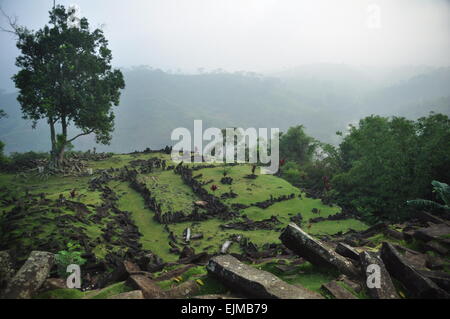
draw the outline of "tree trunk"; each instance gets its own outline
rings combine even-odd
[[[65,150],[66,145],[67,141],[67,124],[65,116],[64,118],[63,116],[61,120],[62,132],[62,137],[60,142],[59,140],[57,159],[58,167],[62,167],[63,165]]]
[[[53,118],[50,118],[49,122],[51,134],[51,148],[50,167],[54,168],[57,167],[58,163],[57,158],[57,147],[56,134],[55,129],[54,122]]]
[[[61,145],[58,151],[57,159],[58,167],[62,168],[61,167],[63,166],[65,150],[65,145]]]

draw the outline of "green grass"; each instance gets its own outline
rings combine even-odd
[[[204,284],[204,279],[206,278],[207,272],[206,268],[203,266],[196,266],[198,267],[193,267],[191,268],[181,275],[177,277],[177,281],[173,278],[171,278],[167,280],[156,282],[159,287],[164,290],[168,290],[179,285],[180,284],[185,282],[189,280],[195,280],[200,279]],[[180,265],[179,267],[175,267],[175,269],[184,267],[186,265]]]
[[[144,249],[150,250],[162,258],[164,261],[169,262],[176,261],[179,257],[169,252],[170,247],[168,243],[168,233],[164,230],[163,226],[153,219],[154,212],[145,207],[145,204],[143,199],[137,192],[132,189],[125,183],[112,182],[110,185],[119,197],[119,209],[131,212],[132,218],[138,227],[143,236],[142,236],[140,241]]]
[[[223,177],[223,167],[202,169],[195,172],[194,175],[202,174],[204,175],[198,180],[205,182],[212,180],[214,182],[204,187],[211,193],[218,197],[225,193],[232,191],[240,195],[236,198],[223,200],[227,204],[237,203],[247,205],[258,202],[264,201],[269,199],[271,195],[278,197],[282,195],[289,195],[293,193],[297,195],[301,192],[300,191],[283,179],[270,175],[260,175],[255,179],[246,179],[245,176],[251,174],[251,165],[240,165],[238,166],[230,167],[227,176],[233,178],[233,182],[232,185],[224,185],[219,182]],[[217,191],[213,192],[210,187],[213,183],[220,187]]]
[[[281,272],[275,267],[277,264],[271,261],[255,266],[256,268],[267,271],[277,276],[286,282],[293,285],[299,285],[318,293],[322,293],[321,287],[323,283],[324,284],[336,279],[339,274],[332,270],[325,269],[315,266],[308,262],[296,266],[292,272],[284,273],[286,272]]]
[[[359,299],[370,299],[370,298],[367,294],[364,289],[360,289],[362,290],[359,292],[357,292],[354,290],[349,286],[345,283],[341,281],[337,281],[337,284],[348,291],[352,294]]]
[[[42,293],[34,297],[33,299],[82,299],[85,295],[85,293],[79,290],[75,289],[55,289],[57,290],[53,290]]]
[[[219,188],[215,193],[210,189],[211,183],[205,186],[206,190],[218,197],[224,193],[232,191],[238,194],[237,198],[224,200],[225,205],[242,204],[247,205],[268,200],[271,196],[276,197],[295,194],[295,198],[277,203],[265,209],[254,207],[245,208],[239,213],[257,221],[275,216],[282,222],[273,230],[256,230],[252,231],[224,230],[220,229],[221,224],[239,221],[240,218],[226,222],[216,219],[199,222],[187,222],[168,225],[169,230],[174,232],[181,242],[184,229],[190,227],[193,233],[203,233],[204,238],[190,243],[197,253],[204,251],[212,254],[219,252],[221,245],[234,234],[243,235],[260,247],[267,243],[279,243],[280,232],[290,221],[290,217],[301,213],[304,223],[300,226],[313,235],[333,234],[353,229],[358,231],[368,228],[365,224],[355,219],[314,223],[308,228],[308,220],[317,217],[327,217],[341,212],[340,207],[324,205],[320,200],[308,198],[298,189],[282,179],[271,175],[260,175],[255,179],[246,179],[245,176],[251,174],[251,165],[241,165],[228,168],[228,176],[233,178],[233,185],[220,184],[224,169],[220,166],[194,171],[194,175],[203,174],[200,181],[208,181],[212,179]],[[114,190],[119,199],[118,203],[119,209],[130,212],[133,219],[142,234],[140,241],[144,249],[150,250],[167,262],[178,261],[178,256],[169,252],[168,235],[163,226],[154,220],[154,212],[147,208],[142,197],[125,182],[111,181],[108,185]],[[62,193],[67,199],[71,190],[76,189],[79,198],[75,199],[89,205],[99,206],[102,202],[100,192],[87,190],[90,177],[70,177],[52,176],[47,180],[43,180],[31,174],[27,177],[21,177],[11,174],[0,174],[0,194],[22,196],[27,188],[33,194],[44,192],[49,199],[56,200]],[[140,174],[139,179],[145,182],[165,212],[175,211],[192,212],[193,202],[199,200],[190,187],[184,184],[180,176],[171,171],[156,171],[150,174]],[[15,229],[6,235],[15,239],[11,241],[11,246],[20,245],[32,248],[42,241],[67,241],[60,231],[71,232],[73,227],[62,229],[52,222],[41,223],[41,218],[46,217],[54,221],[58,214],[74,215],[74,212],[64,210],[60,213],[56,213],[45,207],[32,207],[43,211],[38,214],[27,216],[15,222]],[[334,274],[318,269],[307,263],[297,267],[298,273],[288,275],[278,273],[271,263],[257,266],[276,274],[289,283],[298,284],[315,291],[319,292],[322,284],[334,279]],[[88,162],[88,166],[97,170],[124,167],[134,160],[158,157],[169,160],[169,154],[125,154],[114,156],[105,160]],[[204,267],[195,267],[183,276],[182,282],[191,278],[199,278],[205,283],[200,294],[223,293],[228,291],[214,279],[207,276]],[[103,227],[110,219],[105,217],[100,224],[91,223],[83,224],[76,222],[71,226],[78,227],[93,241],[101,237]],[[93,250],[97,258],[101,259],[109,252],[120,249],[101,240]],[[105,299],[113,294],[123,292],[127,289],[123,283],[109,287],[96,297]],[[75,298],[83,296],[72,290],[47,293],[48,298]],[[234,242],[229,251],[236,254],[241,252],[239,245]],[[159,284],[165,289],[177,284],[170,280]],[[12,209],[14,205],[7,207],[0,207],[0,217]],[[43,232],[37,235],[32,235],[34,229],[39,229]],[[312,214],[314,208],[320,210],[320,215]],[[90,214],[94,213],[94,209],[90,207]]]
[[[168,160],[170,160],[170,155],[158,153],[151,153],[147,154],[141,153],[136,154],[115,154],[110,158],[103,160],[97,161],[93,161],[89,162],[88,167],[95,169],[93,170],[99,169],[120,168],[130,164],[131,161],[138,160],[147,160],[151,158],[156,157]]]
[[[212,219],[199,223],[179,223],[168,227],[181,239],[185,228],[190,227],[194,233],[203,233],[205,239],[198,241],[192,241],[191,245],[197,252],[206,251],[210,253],[217,253],[222,245],[232,234],[240,234],[249,237],[251,241],[260,246],[266,243],[279,243],[280,230],[290,222],[290,217],[301,213],[304,220],[303,228],[308,220],[317,216],[326,217],[340,212],[340,207],[324,205],[320,200],[308,198],[299,190],[284,180],[270,175],[261,175],[254,180],[243,178],[251,172],[251,165],[241,165],[228,168],[228,176],[233,178],[233,186],[223,185],[219,182],[223,175],[223,167],[202,169],[194,172],[195,175],[203,174],[202,181],[212,180],[221,187],[213,194],[218,196],[231,190],[239,194],[238,198],[223,200],[227,204],[239,203],[247,205],[269,199],[271,195],[276,196],[295,194],[296,198],[274,204],[265,210],[255,207],[244,209],[241,213],[254,220],[261,220],[276,216],[281,222],[277,229],[268,231],[262,230],[249,231],[229,230],[223,231],[219,226],[225,222],[217,219]],[[179,257],[169,252],[168,234],[161,225],[153,219],[154,212],[145,207],[142,197],[123,182],[113,181],[108,184],[119,196],[119,208],[130,212],[142,235],[141,242],[144,248],[152,251],[168,262],[176,261]],[[0,186],[8,187],[13,193],[23,195],[26,187],[33,193],[45,192],[48,198],[57,199],[61,193],[67,198],[73,188],[81,196],[77,199],[86,204],[95,205],[101,204],[100,193],[87,190],[90,177],[51,177],[45,181],[35,177],[25,180],[10,174],[0,174]],[[162,206],[163,211],[183,211],[189,214],[193,208],[193,202],[199,199],[174,171],[156,171],[151,174],[142,174],[138,177],[144,181]],[[341,221],[327,221],[313,224],[307,231],[313,234],[332,234],[350,229],[361,230],[365,229],[366,225],[354,219]],[[114,156],[105,160],[88,162],[89,166],[96,169],[102,169],[122,167],[137,159],[148,159],[154,157],[169,159],[167,154],[127,154]],[[23,235],[32,231],[39,221],[29,217],[18,224],[16,237],[23,237],[22,244],[34,241],[31,237]],[[102,235],[102,225],[80,225],[75,222],[75,227],[81,227],[93,241]],[[55,224],[50,223],[37,239],[52,238],[56,240],[65,240],[56,235],[59,231]],[[108,251],[105,243],[100,243],[93,250],[98,258],[104,257]],[[240,253],[240,248],[234,243],[230,251]],[[51,219],[57,216],[47,211],[44,215]],[[320,216],[312,213],[314,208],[320,210]],[[208,184],[205,188],[212,193]],[[67,214],[73,214],[73,212],[63,212]]]
[[[128,292],[133,290],[133,289],[125,284],[125,282],[119,282],[107,287],[103,289],[98,293],[91,296],[87,295],[88,300],[89,299],[106,299],[113,296],[123,293]]]
[[[172,171],[161,171],[151,174],[142,174],[140,179],[145,182],[148,188],[161,206],[163,212],[173,212],[182,211],[186,213],[191,213],[194,207],[194,202],[200,200],[193,192],[191,188],[182,181],[179,175],[177,175]]]

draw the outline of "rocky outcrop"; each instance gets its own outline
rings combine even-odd
[[[360,259],[364,277],[367,281],[368,277],[373,274],[367,270],[370,265],[378,265],[380,272],[380,283],[379,288],[375,287],[370,288],[366,285],[369,296],[375,299],[398,299],[399,297],[396,290],[391,278],[383,262],[377,254],[370,252],[365,251],[360,254]]]
[[[8,283],[7,287],[2,295],[2,298],[9,299],[30,299],[34,294],[42,285],[47,278],[54,262],[54,254],[47,252],[33,251],[25,263]]]
[[[182,275],[190,269],[197,266],[194,264],[188,264],[188,265],[180,267],[170,271],[166,272],[155,278],[155,281],[163,281],[171,279]]]
[[[49,278],[45,280],[41,287],[39,292],[44,292],[53,290],[58,289],[66,289],[67,287],[66,282],[64,279],[60,278]]]
[[[199,292],[199,286],[196,282],[192,280],[184,282],[177,286],[169,290],[164,291],[157,285],[155,281],[145,276],[139,275],[131,275],[127,281],[127,285],[133,288],[142,292],[144,299],[172,299],[187,298]],[[121,297],[116,299],[122,299]]]
[[[257,230],[271,230],[275,228],[276,226],[280,224],[280,222],[277,218],[276,216],[271,216],[271,218],[259,221],[254,221],[248,218],[243,218],[244,220],[240,222],[236,222],[222,225],[220,227],[223,229],[232,229],[248,231]]]
[[[210,295],[206,295],[196,296],[191,299],[208,300],[230,300],[243,299],[238,297],[230,295],[214,294],[208,294]]]
[[[7,284],[11,279],[14,275],[15,272],[13,267],[13,263],[10,255],[9,252],[5,251],[0,251],[0,291],[1,291],[6,288]]]
[[[340,244],[339,242],[335,249],[336,253],[340,254],[342,256],[349,258],[353,260],[359,260],[359,255],[358,251],[354,248],[346,244],[341,242]]]
[[[350,277],[359,277],[359,273],[356,267],[351,262],[328,247],[318,240],[313,238],[299,227],[296,224],[290,223],[280,236],[280,238],[284,245],[298,255],[304,258],[313,264],[330,268],[333,268]]]
[[[346,289],[341,286],[336,282],[338,281],[332,281],[323,285],[322,284],[321,289],[332,296],[336,299],[357,299],[355,296]]]
[[[321,296],[303,287],[290,285],[280,279],[272,274],[265,271],[258,270],[241,262],[232,256],[228,255],[223,255],[212,258],[207,265],[207,269],[210,274],[217,278],[227,286],[250,297],[269,299],[321,299]]]
[[[149,278],[145,276],[139,275],[131,275],[127,281],[127,285],[137,290],[141,290],[145,299],[163,299],[165,296],[164,292],[160,288],[154,281]]]
[[[446,292],[450,293],[450,274],[440,271],[436,271],[418,270],[419,273],[424,276],[431,280],[435,283],[441,288],[445,290]]]
[[[127,292],[112,296],[107,299],[120,299],[124,300],[129,299],[144,299],[144,296],[141,290],[136,290],[128,292]]]
[[[431,280],[419,273],[414,267],[407,263],[401,254],[389,243],[383,242],[381,250],[381,258],[386,266],[386,268],[393,277],[402,283],[404,287],[408,290],[413,298],[433,298],[446,299],[450,298],[450,295],[442,289]]]
[[[442,223],[440,224],[435,224],[431,226],[426,228],[422,228],[416,231],[415,232],[413,236],[418,239],[427,242],[433,240],[441,241],[446,236],[450,235],[450,226],[446,224]]]
[[[188,298],[198,293],[200,289],[200,287],[198,283],[192,280],[191,280],[184,282],[177,286],[165,292],[165,298],[172,299],[181,299]]]

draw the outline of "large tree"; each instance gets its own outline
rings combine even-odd
[[[77,26],[73,26],[69,20],[72,16],[71,10],[66,10],[64,6],[57,6],[50,12],[50,23],[37,31],[31,31],[23,27],[15,26],[14,31],[18,37],[17,46],[22,53],[16,60],[16,64],[21,70],[12,77],[19,91],[18,99],[25,119],[33,120],[33,128],[41,118],[46,120],[50,128],[52,164],[60,166],[63,162],[65,148],[76,139],[84,135],[95,134],[97,143],[109,144],[114,126],[114,116],[112,108],[119,104],[120,92],[125,86],[122,73],[111,66],[112,55],[108,47],[108,43],[101,29],[90,30],[87,19],[82,18]],[[69,137],[67,128],[71,125],[75,126],[79,133]]]
[[[280,149],[281,159],[291,161],[301,164],[305,164],[311,161],[316,150],[317,150],[318,144],[316,140],[306,134],[302,125],[289,128],[288,131],[280,136]]]

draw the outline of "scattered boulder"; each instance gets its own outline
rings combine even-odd
[[[182,250],[180,255],[180,259],[183,259],[194,256],[195,255],[195,251],[192,247],[188,246],[184,246],[183,250]]]
[[[323,285],[322,284],[321,289],[325,291],[331,295],[336,299],[357,299],[355,296],[346,289],[341,286],[336,282],[338,281],[332,281]]]
[[[243,299],[236,296],[231,295],[219,294],[208,294],[210,295],[206,295],[196,296],[191,299],[209,300],[228,300],[239,299]]]
[[[141,258],[141,259],[138,263],[141,269],[152,273],[155,272],[161,271],[165,266],[166,265],[160,257],[154,254],[150,253]]]
[[[449,252],[449,250],[445,247],[439,243],[435,241],[430,241],[424,244],[424,248],[427,250],[432,251],[444,256],[448,256]]]
[[[165,297],[163,291],[158,287],[154,281],[145,276],[139,275],[131,275],[127,281],[127,285],[135,289],[141,290],[145,299],[161,299]]]
[[[189,264],[184,266],[165,273],[155,278],[155,281],[161,281],[168,280],[172,278],[180,276],[190,269],[196,266],[197,265],[191,264]]]
[[[426,263],[426,267],[432,270],[439,270],[444,269],[445,264],[446,264],[445,260],[437,256],[429,255],[427,255]]]
[[[285,246],[300,256],[303,257],[312,263],[317,265],[335,269],[353,278],[358,277],[359,273],[356,267],[348,260],[344,257],[338,254],[318,240],[313,238],[299,227],[295,224],[291,223],[287,227],[281,234],[280,239]]]
[[[99,287],[105,287],[110,284],[118,282],[127,280],[129,276],[134,274],[141,273],[141,271],[140,267],[128,260],[123,260],[125,261],[121,261],[114,271],[112,273],[108,274],[101,279],[98,284]]]
[[[290,218],[290,221],[298,225],[301,225],[303,221],[303,217],[300,212],[299,214],[298,212],[298,214]]]
[[[235,258],[229,255],[223,255],[212,258],[207,265],[208,272],[213,275],[225,284],[231,288],[255,298],[274,299],[321,299],[322,297],[318,294],[308,290],[303,287],[290,285],[268,272],[256,269],[239,261]]]
[[[180,299],[187,298],[198,293],[200,289],[200,286],[195,281],[191,280],[184,282],[177,286],[165,292],[165,298],[174,299]]]
[[[204,201],[196,201],[195,203],[194,201],[194,205],[195,205],[202,208],[206,208],[208,204],[208,202]]]
[[[124,300],[129,299],[144,299],[144,296],[142,291],[140,290],[136,290],[128,292],[127,292],[116,295],[108,298],[109,299],[120,299]]]
[[[220,252],[222,253],[220,254],[227,254],[227,253],[233,242],[229,240],[225,241],[221,248]]]
[[[359,255],[358,251],[354,248],[344,243],[340,242],[336,247],[335,249],[336,253],[340,254],[342,256],[349,258],[353,260],[359,260]]]
[[[441,288],[445,290],[446,292],[450,293],[450,274],[440,271],[433,271],[419,270],[418,272],[422,275],[433,281],[435,283]]]
[[[398,240],[402,240],[404,239],[404,235],[403,233],[396,230],[392,229],[388,227],[387,227],[384,232],[384,234],[390,237]]]
[[[417,217],[421,220],[426,222],[430,222],[436,224],[448,224],[448,221],[445,220],[430,213],[422,211]]]
[[[32,251],[29,257],[25,263],[8,283],[8,284],[1,298],[10,299],[30,299],[39,289],[47,278],[54,263],[54,254],[48,252]]]
[[[248,218],[244,217],[244,221],[240,222],[236,222],[228,224],[223,225],[219,226],[223,229],[233,229],[249,231],[252,230],[271,230],[275,228],[276,226],[280,224],[280,222],[277,218],[276,216],[271,216],[271,218],[259,221],[254,221]]]
[[[386,223],[379,223],[372,226],[366,230],[360,233],[360,236],[363,238],[368,238],[373,236],[379,233],[384,231],[388,226]]]
[[[370,252],[365,251],[360,254],[360,259],[361,265],[363,272],[365,280],[373,273],[368,271],[368,267],[371,265],[378,265],[380,270],[380,288],[369,288],[366,284],[366,288],[370,296],[375,299],[399,299],[397,292],[391,278],[383,262],[377,254]]]
[[[450,295],[442,289],[431,280],[419,273],[415,268],[408,264],[398,251],[389,243],[383,242],[381,250],[381,257],[388,271],[395,279],[399,280],[410,293],[413,298],[433,298],[446,299],[450,298]]]
[[[450,226],[446,224],[442,223],[440,224],[435,224],[429,227],[419,229],[414,232],[414,237],[418,239],[426,242],[434,240],[441,241],[445,236],[450,235]]]
[[[191,237],[191,240],[200,240],[204,238],[204,235],[201,233],[197,234],[193,234]]]
[[[8,281],[12,278],[13,278],[15,272],[13,267],[13,263],[10,255],[9,252],[5,251],[0,251],[0,291],[1,291],[6,288]]]
[[[336,280],[341,281],[352,289],[357,293],[361,292],[362,290],[361,284],[355,281],[351,280],[345,275],[342,275]]]
[[[45,280],[40,289],[40,292],[44,292],[57,289],[66,289],[67,287],[66,282],[64,279],[60,278],[49,278]]]

